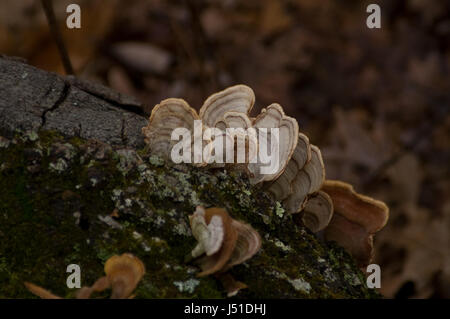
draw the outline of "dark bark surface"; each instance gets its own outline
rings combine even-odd
[[[134,147],[143,147],[143,137],[140,130],[146,123],[146,119],[137,102],[130,98],[98,85],[84,82],[72,77],[64,78],[58,75],[40,70],[15,59],[3,57],[0,60],[0,133],[7,136],[17,129],[25,131],[42,129],[47,130],[55,130],[65,135],[98,140],[113,145],[120,145]]]

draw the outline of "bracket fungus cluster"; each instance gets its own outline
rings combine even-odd
[[[214,94],[206,99],[198,114],[195,109],[191,108],[185,100],[172,98],[164,100],[153,109],[147,126],[142,129],[143,134],[151,152],[170,159],[175,142],[172,138],[172,132],[179,128],[184,128],[191,132],[189,141],[185,141],[188,151],[199,146],[194,144],[196,138],[207,142],[210,148],[205,147],[206,152],[193,152],[193,156],[187,154],[190,161],[201,165],[212,164],[212,145],[219,135],[223,137],[225,141],[220,145],[228,145],[224,148],[227,158],[226,164],[231,168],[243,169],[248,173],[251,183],[261,185],[277,200],[282,200],[289,214],[297,213],[301,211],[307,202],[308,196],[318,192],[325,178],[325,172],[322,157],[319,148],[309,143],[308,137],[299,132],[298,122],[293,118],[286,115],[279,104],[274,103],[263,109],[257,117],[253,118],[249,115],[256,100],[252,89],[244,85],[236,85]],[[277,155],[275,159],[277,169],[267,170],[267,162],[262,161],[260,157],[261,152]],[[236,160],[235,147],[240,141],[244,144],[245,154],[240,161]],[[210,133],[206,133],[208,128],[218,129],[221,133],[212,138]],[[201,130],[194,130],[195,121],[201,121]],[[275,139],[271,129],[277,129],[278,138]],[[223,162],[215,161],[214,166],[225,166]],[[233,129],[230,134],[227,128]],[[259,134],[259,139],[256,135],[257,130]]]
[[[245,284],[236,281],[228,274],[224,273],[234,266],[242,263],[249,259],[257,253],[261,246],[261,239],[257,231],[247,224],[232,218],[225,209],[215,207],[206,209],[199,205],[193,214],[189,216],[192,232],[198,243],[191,253],[191,257],[195,258],[195,262],[202,270],[197,276],[201,277],[214,274],[221,280],[229,295],[233,295],[241,289],[246,287]]]
[[[145,267],[141,260],[133,255],[128,253],[120,255],[115,255],[109,258],[104,265],[104,269],[106,276],[100,277],[92,286],[80,288],[76,293],[76,299],[87,299],[91,297],[92,293],[97,292],[101,292],[107,289],[111,289],[111,299],[122,299],[133,298],[132,294],[145,273]],[[25,285],[28,290],[37,296],[44,299],[61,299],[61,297],[55,295],[47,290],[32,283],[26,282]]]
[[[246,85],[235,85],[212,95],[205,101],[198,113],[182,99],[169,98],[154,107],[148,125],[142,129],[143,134],[151,152],[170,159],[175,143],[172,139],[173,130],[181,127],[190,132],[189,139],[182,143],[183,151],[198,148],[197,141],[207,142],[208,146],[202,151],[187,155],[188,161],[202,166],[210,164],[214,167],[243,170],[248,174],[250,182],[265,189],[272,198],[281,202],[288,214],[301,213],[301,219],[304,225],[314,232],[323,232],[326,239],[334,240],[353,254],[360,265],[365,265],[370,261],[372,254],[372,235],[383,227],[388,217],[388,209],[383,203],[355,193],[350,186],[342,182],[325,181],[325,168],[320,149],[309,141],[308,137],[299,131],[298,121],[286,115],[280,105],[275,103],[265,108],[254,118],[250,116],[255,99],[253,90]],[[223,236],[234,236],[230,233],[222,234],[218,231],[213,236],[205,231],[197,236],[208,234],[208,239],[198,237],[199,243],[193,254],[205,253],[209,256],[216,256],[220,240],[228,243]],[[203,274],[213,273],[227,263],[206,258]],[[261,160],[261,153],[276,154],[277,169],[266,171],[267,163]],[[219,149],[227,154],[227,161],[214,161],[217,150],[212,146],[219,137],[223,137]],[[195,213],[193,228],[214,230],[217,226],[215,220],[206,222],[207,226],[196,223],[201,214]],[[234,153],[234,147],[239,144],[244,145],[245,155],[240,157]],[[220,132],[213,138],[208,129],[215,129]],[[196,129],[195,124],[200,122],[202,127]],[[223,224],[229,219],[223,216]],[[260,133],[257,139],[256,130]]]
[[[345,248],[350,252],[360,266],[365,266],[370,263],[373,253],[373,235],[384,227],[388,221],[389,211],[387,206],[382,202],[361,194],[356,193],[351,185],[341,181],[326,180],[323,186],[322,190],[328,194],[333,202],[334,210],[333,216],[324,233],[326,239],[335,241]]]

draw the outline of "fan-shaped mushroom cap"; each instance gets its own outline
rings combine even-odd
[[[285,207],[288,213],[291,214],[300,212],[303,208],[306,202],[308,193],[309,195],[319,190],[325,178],[325,170],[320,150],[317,146],[310,144],[311,158],[297,174],[291,184],[291,193],[288,198],[283,201]]]
[[[145,141],[149,146],[152,152],[166,157],[170,157],[171,148],[176,141],[171,141],[171,136],[174,129],[179,128],[186,128],[190,131],[192,131],[194,126],[194,120],[198,120],[200,119],[195,110],[190,107],[184,100],[175,98],[169,98],[154,107],[151,114],[148,125],[141,130],[145,137]]]
[[[214,94],[207,98],[200,110],[199,114],[202,119],[204,124],[210,127],[216,127],[217,122],[221,121],[226,113],[231,111],[249,114],[253,106],[255,99],[254,93],[252,89],[245,85],[236,85]]]
[[[252,127],[252,123],[247,114],[239,112],[231,111],[225,113],[222,119],[216,123],[216,128],[220,129],[223,133],[223,144],[224,154],[230,157],[229,153],[234,155],[234,168],[246,170],[246,164],[244,167],[240,167],[243,162],[247,163],[257,155],[258,143],[256,134],[252,134],[247,130]],[[244,151],[245,161],[238,161],[238,152],[241,152]],[[215,164],[215,167],[222,167],[226,164]],[[243,148],[238,150],[238,147],[242,147]],[[226,129],[234,129],[231,131]],[[226,162],[229,162],[227,157]]]
[[[351,185],[341,181],[326,180],[321,189],[328,194],[332,200],[334,208],[334,214],[328,226],[324,231],[325,239],[335,241],[349,251],[357,261],[360,266],[364,266],[370,263],[373,253],[373,235],[384,227],[387,222],[389,215],[389,208],[382,202],[366,196],[356,193]]]
[[[283,200],[283,204],[288,214],[292,214],[300,212],[303,208],[307,198],[307,195],[310,189],[311,181],[307,173],[303,170],[299,170],[291,184],[291,192],[287,198]]]
[[[197,262],[202,270],[197,276],[201,277],[209,275],[219,271],[223,268],[230,258],[235,247],[238,236],[236,229],[232,225],[232,219],[224,209],[220,208],[209,208],[205,210],[202,208],[197,208],[198,211],[204,210],[204,218],[205,224],[209,226],[212,220],[221,219],[222,228],[219,232],[223,232],[223,237],[222,244],[217,252],[208,256],[200,257]],[[214,229],[218,230],[220,228],[213,227],[208,231],[214,231]],[[219,237],[215,235],[210,235],[213,237]]]
[[[131,254],[126,253],[121,255],[115,255],[108,259],[104,266],[104,270],[112,288],[111,299],[117,299],[128,298],[134,290],[141,279],[145,272],[145,267],[140,259]]]
[[[189,216],[190,222],[191,227],[194,238],[199,242],[192,252],[192,256],[195,258],[199,256],[204,253],[209,256],[215,253],[219,250],[222,245],[224,239],[225,227],[222,218],[219,216],[212,216],[209,224],[207,226],[205,216],[205,209],[199,205],[193,215]]]
[[[327,227],[333,215],[333,204],[331,199],[324,191],[320,191],[313,194],[309,197],[303,210],[303,214],[302,219],[304,225],[313,232],[316,233],[322,230]]]
[[[274,199],[279,200],[284,200],[292,193],[292,189],[291,185],[294,179],[297,174],[311,158],[311,153],[309,141],[308,137],[301,133],[299,133],[297,145],[283,173],[267,187],[268,192],[273,195]]]
[[[100,292],[112,287],[111,299],[120,299],[129,298],[144,274],[145,273],[145,269],[144,265],[140,259],[131,254],[126,253],[119,256],[115,255],[109,258],[106,262],[104,268],[106,276],[100,277],[91,287],[83,287],[78,290],[76,294],[76,299],[85,299],[89,298],[93,292]],[[43,288],[31,283],[25,282],[25,285],[28,290],[34,294],[44,299],[61,299],[61,297],[55,295]]]
[[[262,144],[266,144],[266,150],[274,154],[278,148],[278,168],[274,173],[266,174],[262,174],[259,169],[262,167],[267,166],[267,164],[261,163],[249,163],[248,168],[252,176],[250,180],[253,185],[261,182],[274,180],[282,174],[290,159],[297,145],[299,133],[298,122],[293,118],[285,115],[282,107],[278,104],[275,103],[262,110],[260,114],[253,120],[253,127],[259,129],[264,128],[268,129],[265,135],[262,131],[258,131],[258,138],[259,148],[261,148]],[[271,128],[279,128],[279,138],[278,145],[271,135]]]
[[[322,156],[320,150],[317,146],[311,144],[311,159],[303,168],[307,174],[311,182],[310,185],[309,194],[316,192],[320,189],[325,179],[325,170],[323,161]]]
[[[201,219],[203,218],[207,228],[200,226],[201,232],[211,232],[214,228],[208,228],[215,219],[221,219],[222,229],[218,231],[224,235],[220,249],[214,253],[209,255],[207,254],[197,259],[197,263],[203,271],[198,274],[199,277],[209,275],[215,273],[222,273],[233,266],[242,263],[250,258],[259,251],[261,244],[261,239],[258,233],[249,225],[231,218],[225,210],[221,208],[209,208],[205,210],[201,207],[197,207],[196,212],[190,216],[191,226],[193,229],[193,233],[199,230],[194,231],[194,227],[199,227],[196,224],[202,225]],[[191,253],[193,257],[199,256],[198,244]],[[205,236],[196,234],[196,238],[217,237],[221,236],[209,235]],[[202,250],[206,253],[206,249]],[[206,246],[206,244],[201,245]]]
[[[232,220],[232,225],[237,231],[238,236],[235,248],[229,260],[223,270],[223,272],[235,265],[241,264],[242,263],[249,259],[258,252],[261,246],[261,239],[258,233],[249,225],[242,222],[236,220]]]
[[[247,114],[240,112],[234,111],[230,111],[225,113],[221,119],[216,123],[216,127],[220,129],[224,130],[227,128],[241,128],[246,129],[251,127],[252,123],[250,119]]]

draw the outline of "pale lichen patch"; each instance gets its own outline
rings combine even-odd
[[[68,166],[67,162],[62,158],[59,158],[55,161],[57,162],[51,162],[49,165],[49,169],[52,171],[59,173],[61,173],[67,170]]]
[[[190,294],[192,294],[197,286],[200,284],[200,281],[196,279],[192,279],[192,278],[185,281],[177,281],[173,282],[173,283],[181,293],[186,292]]]

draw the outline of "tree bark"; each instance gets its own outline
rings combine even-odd
[[[4,57],[0,57],[0,133],[7,136],[17,129],[25,131],[42,129],[47,130],[55,130],[69,136],[77,136],[88,139],[95,139],[113,145],[120,145],[134,147],[142,147],[144,142],[140,129],[147,123],[140,104],[130,97],[125,96],[100,85],[86,82],[70,76],[64,77],[35,68],[16,59]]]

